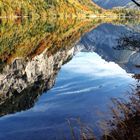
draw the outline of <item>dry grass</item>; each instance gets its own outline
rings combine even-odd
[[[79,125],[79,131],[78,136],[80,133],[80,137],[77,137],[77,134],[74,129],[74,126],[71,125],[70,121],[68,121],[68,125],[69,123],[72,139],[73,140],[94,140],[98,139],[105,140],[140,140],[140,89],[139,82],[138,85],[137,84],[136,89],[132,90],[132,94],[130,97],[128,102],[124,100],[120,99],[112,99],[112,103],[113,103],[112,107],[110,107],[112,115],[112,119],[107,121],[105,120],[100,123],[102,124],[100,129],[103,131],[103,136],[100,137],[102,138],[98,138],[94,133],[94,130],[93,130],[89,127],[86,125],[81,123],[80,119],[77,121]]]
[[[138,84],[135,90],[133,90],[133,94],[131,95],[129,103],[124,100],[120,99],[113,99],[112,101],[114,105],[115,106],[111,108],[113,119],[107,122],[107,124],[109,127],[109,133],[104,135],[103,138],[105,140],[140,140],[140,87]]]
[[[71,140],[96,140],[95,135],[93,129],[91,129],[88,125],[81,122],[80,117],[79,119],[75,119],[67,120],[67,121],[70,131]],[[65,139],[66,140],[67,140],[66,136]]]

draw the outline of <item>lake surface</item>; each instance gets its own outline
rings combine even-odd
[[[68,119],[77,132],[77,119],[94,129],[95,134],[99,138],[101,134],[99,125],[102,120],[111,118],[110,109],[109,107],[112,103],[111,98],[120,98],[128,100],[129,96],[139,80],[138,78],[140,73],[140,51],[139,47],[140,31],[139,25],[132,24],[124,25],[122,24],[116,25],[109,23],[97,23],[93,25],[88,21],[85,23],[74,20],[70,24],[63,22],[66,26],[58,26],[58,23],[53,25],[48,23],[43,23],[39,26],[35,25],[40,23],[33,24],[30,28],[19,25],[13,25],[15,28],[9,28],[10,35],[6,37],[6,31],[1,30],[3,34],[0,39],[1,45],[1,58],[0,91],[5,95],[1,97],[0,112],[0,139],[5,140],[32,140],[61,140],[65,137],[71,139]],[[88,25],[86,29],[85,25]]]

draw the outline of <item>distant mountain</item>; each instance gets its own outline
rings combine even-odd
[[[132,1],[130,0],[93,0],[95,3],[104,8],[108,8],[107,9],[119,6],[124,6],[128,4],[128,3]]]
[[[136,9],[140,9],[140,7],[135,4],[136,3],[131,2],[129,3],[124,7],[127,8]],[[140,3],[140,0],[137,0],[138,3]]]

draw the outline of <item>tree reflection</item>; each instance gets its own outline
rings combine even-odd
[[[131,32],[131,33],[128,34],[130,35],[124,34],[118,41],[118,46],[115,47],[115,49],[123,50],[123,49],[135,51],[139,51],[140,49],[140,35],[136,33]]]
[[[91,19],[83,20],[78,20],[75,18],[62,19],[56,18],[52,20],[38,21],[27,21],[29,20],[22,21],[22,24],[18,24],[12,21],[4,21],[4,19],[0,28],[1,32],[0,41],[0,64],[1,62],[0,69],[0,116],[2,116],[31,108],[35,103],[38,98],[43,92],[48,90],[53,87],[57,75],[62,65],[63,65],[71,60],[74,54],[74,47],[75,45],[82,35],[91,29],[95,28],[101,22],[97,20],[94,23]]]

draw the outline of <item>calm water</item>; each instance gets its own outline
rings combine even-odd
[[[8,40],[9,44],[10,50],[7,49],[5,43],[8,38],[6,35],[1,37],[1,65],[2,65],[0,78],[1,80],[0,86],[1,92],[5,93],[5,96],[1,98],[0,111],[1,118],[0,119],[0,139],[3,140],[32,140],[62,140],[64,135],[69,139],[70,132],[67,120],[70,120],[75,129],[77,125],[76,121],[79,117],[83,123],[85,123],[95,130],[95,134],[99,136],[101,135],[99,127],[99,123],[104,119],[108,119],[111,117],[109,107],[112,103],[110,98],[122,98],[127,100],[132,88],[135,88],[140,71],[140,52],[138,42],[140,38],[139,29],[139,25],[123,25],[103,24],[93,25],[93,29],[91,25],[87,29],[75,28],[75,21],[72,25],[67,25],[67,27],[56,27],[56,25],[47,24],[45,23],[43,28],[37,29],[41,31],[40,35],[37,30],[32,27],[26,31],[26,38],[23,33],[26,29],[23,28],[20,32],[14,35]],[[7,52],[3,51],[4,46]],[[37,32],[39,36],[35,36]],[[32,49],[28,49],[32,45]],[[15,29],[19,28],[17,25]],[[47,44],[49,47],[46,49]],[[137,78],[133,78],[134,75]]]

